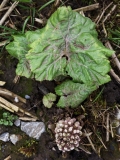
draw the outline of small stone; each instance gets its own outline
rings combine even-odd
[[[116,114],[117,115],[115,115],[117,120],[120,120],[120,109],[117,109]]]
[[[30,99],[30,96],[29,95],[25,95],[25,99]]]
[[[17,98],[16,96],[14,100],[17,104],[19,101],[18,96]]]
[[[23,131],[28,135],[33,138],[37,139],[38,140],[43,132],[45,132],[45,124],[42,122],[25,122],[21,121],[21,130]]]
[[[22,137],[19,135],[11,134],[10,137],[10,141],[15,145]]]
[[[9,133],[7,132],[4,133],[0,135],[0,140],[5,141],[3,142],[8,142],[9,140]]]
[[[15,119],[14,125],[18,127],[19,125],[20,127],[21,122],[20,118],[19,120],[18,118],[16,121]]]

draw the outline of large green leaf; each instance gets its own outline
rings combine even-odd
[[[24,35],[15,35],[13,36],[14,40],[14,41],[7,45],[6,48],[7,50],[11,55],[19,60],[19,63],[18,63],[16,71],[17,75],[24,76],[28,78],[33,76],[32,75],[29,64],[25,57],[25,53],[26,55],[29,49],[28,47],[28,43],[27,40]]]
[[[56,87],[55,90],[57,95],[61,96],[59,101],[57,105],[57,106],[62,108],[70,106],[72,107],[76,107],[88,97],[90,93],[92,93],[96,88],[97,90],[97,87],[85,84],[75,83],[73,81],[67,80],[69,81],[66,81]]]
[[[70,45],[70,50],[71,50],[73,54],[71,55],[67,66],[66,69],[69,75],[73,78],[74,81],[88,84],[93,83],[96,85],[100,85],[110,81],[110,77],[106,74],[108,73],[110,69],[110,65],[107,57],[111,56],[111,55],[113,52],[103,46],[101,42],[96,38],[94,37],[89,33],[84,33],[82,34],[81,35],[81,39],[75,40],[77,41],[71,44]],[[75,53],[77,54],[74,54]]]
[[[84,38],[86,34],[86,32],[90,34],[89,38],[90,40],[91,36],[96,38],[97,37],[97,33],[95,29],[95,24],[88,18],[84,17],[78,13],[73,11],[72,11],[70,7],[61,7],[51,16],[47,23],[47,24],[44,29],[40,34],[40,38],[35,41],[30,45],[31,49],[27,55],[26,56],[26,57],[29,61],[32,72],[36,73],[35,74],[36,79],[41,81],[46,79],[47,80],[52,80],[62,75],[66,75],[67,71],[66,67],[70,62],[71,56],[76,53],[77,50],[80,54],[84,49],[80,49],[76,46],[83,36]],[[72,46],[76,47],[76,52],[72,47]],[[90,46],[91,48],[91,44],[89,44]]]
[[[24,76],[28,78],[34,77],[33,76],[33,75],[31,71],[29,63],[25,56],[28,52],[30,48],[29,49],[29,44],[33,42],[37,39],[39,38],[39,34],[41,33],[42,29],[41,29],[34,31],[29,31],[25,33],[27,34],[23,35],[15,35],[13,36],[14,40],[14,41],[7,45],[6,48],[7,50],[11,55],[19,60],[19,62],[17,66],[16,73],[17,75]]]

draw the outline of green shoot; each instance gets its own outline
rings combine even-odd
[[[40,11],[47,6],[55,1],[56,0],[50,0],[50,1],[46,3],[41,7],[40,7],[38,11]]]

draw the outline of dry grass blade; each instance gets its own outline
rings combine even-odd
[[[3,0],[3,1],[0,6],[0,9],[2,9],[6,4],[9,0]]]
[[[4,7],[6,8],[0,8],[0,12],[6,10],[10,8],[8,7]]]
[[[110,11],[106,16],[104,20],[101,22],[103,23],[109,18],[114,11],[116,9],[117,5],[114,5]]]
[[[107,113],[106,126],[106,141],[109,141],[109,136],[110,138],[109,133],[109,127],[110,129],[109,124],[109,113]]]
[[[0,25],[3,25],[4,22],[10,14],[18,4],[20,2],[15,1],[5,14],[0,21]]]
[[[92,149],[97,153],[96,149],[95,148],[93,142],[92,144],[92,140],[91,140],[89,135],[85,129],[84,128],[84,132],[88,140],[91,145]]]
[[[103,13],[99,14],[95,21],[97,25],[98,23],[99,25],[99,23],[103,16],[105,12],[113,3],[112,1],[102,12]]]
[[[76,9],[73,10],[77,12],[84,11],[82,12],[94,10],[98,8],[99,8],[99,3],[97,3],[95,4],[83,7]]]
[[[114,138],[114,134],[112,124],[112,123],[110,119],[110,129],[112,138]]]
[[[94,125],[93,128],[94,133],[102,144],[105,149],[107,149],[107,148],[104,143],[102,139],[102,137],[101,139],[99,135],[98,137],[98,133],[97,135]]]
[[[79,148],[85,152],[85,153],[90,154],[92,153],[86,149],[81,143],[79,146]]]

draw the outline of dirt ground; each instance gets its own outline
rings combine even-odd
[[[110,134],[110,140],[114,139],[115,143],[114,148],[113,145],[114,143],[110,141],[112,143],[106,142],[105,136],[106,138],[106,119],[104,119],[108,113],[112,116],[114,112],[115,114],[114,106],[120,104],[120,84],[112,75],[110,82],[102,86],[96,91],[95,91],[81,104],[84,108],[79,107],[74,109],[69,108],[61,109],[54,104],[52,108],[49,109],[44,107],[42,100],[44,94],[42,88],[43,87],[50,92],[55,93],[54,89],[57,84],[55,81],[47,81],[39,82],[32,79],[28,79],[24,77],[20,77],[18,81],[15,83],[15,79],[16,75],[15,71],[18,61],[7,53],[5,46],[1,46],[0,59],[0,80],[6,82],[4,88],[9,90],[22,97],[28,94],[31,98],[27,101],[27,103],[24,108],[35,114],[39,119],[39,120],[44,122],[46,126],[46,132],[42,134],[38,142],[29,147],[23,143],[27,140],[30,141],[28,136],[26,136],[14,126],[14,127],[3,128],[2,129],[0,125],[0,133],[7,131],[9,131],[12,133],[16,132],[22,135],[23,134],[23,138],[22,143],[20,143],[16,146],[11,145],[10,143],[6,143],[0,142],[0,160],[4,160],[7,156],[11,155],[11,160],[110,160],[109,155],[113,154],[112,160],[116,160],[120,159],[119,146],[116,136],[113,138]],[[42,17],[46,21],[59,5],[63,5],[70,6],[74,9],[90,5],[95,3],[99,3],[100,5],[98,9],[92,10],[85,12],[85,16],[89,17],[94,21],[111,2],[113,2],[112,6],[117,5],[116,9],[108,19],[105,24],[106,30],[113,29],[120,27],[120,18],[115,15],[120,15],[120,5],[119,0],[103,0],[105,1],[99,0],[96,1],[92,0],[89,1],[85,0],[78,1],[78,0],[71,1],[73,0],[61,1],[56,7],[52,3],[42,9],[40,13],[36,11],[48,1],[46,0],[38,1],[40,0],[35,0],[31,3],[21,3],[17,6],[17,10],[12,11],[12,15],[6,21],[6,26],[9,28],[17,28],[18,31],[21,31],[26,17],[31,16],[27,23],[25,30],[34,30],[38,28],[42,28],[44,24],[40,24],[32,20],[35,17]],[[63,118],[68,117],[68,115],[72,117],[79,118],[79,115],[85,115],[84,126],[86,128],[93,133],[91,138],[94,145],[96,149],[96,154],[91,146],[87,138],[82,138],[82,143],[86,144],[86,148],[93,153],[89,155],[81,150],[78,151],[74,150],[64,155],[58,149],[56,145],[55,140],[54,133],[48,127],[49,125],[54,124],[59,120]],[[100,40],[104,43],[108,40],[107,39],[100,21],[96,28],[98,32]],[[118,76],[120,76],[120,74],[114,63],[112,59],[110,59],[111,65]],[[7,36],[0,36],[0,42],[4,41],[11,36],[8,34]],[[26,146],[24,154],[19,153],[19,147]],[[107,149],[106,150],[104,146],[96,135],[98,132]],[[105,12],[103,19],[104,21],[105,16],[110,13],[111,8]],[[112,45],[117,54],[119,53],[119,48],[113,45]],[[6,32],[5,28],[0,28],[0,33]],[[5,11],[1,11],[0,14],[0,19],[4,15]],[[95,103],[92,103],[100,92],[101,92],[100,96],[96,99]],[[30,153],[31,157],[26,157],[26,153]],[[33,8],[35,9],[33,12]],[[113,149],[112,151],[111,145]],[[6,4],[9,5],[10,3]]]

